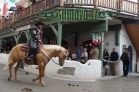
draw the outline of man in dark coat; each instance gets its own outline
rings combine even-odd
[[[131,61],[130,56],[128,52],[128,50],[129,49],[125,48],[125,52],[123,52],[122,56],[119,58],[122,60],[123,64],[123,77],[127,77],[128,73],[129,66],[130,62]]]
[[[111,63],[111,74],[114,76],[116,76],[116,62],[117,62],[119,58],[119,54],[116,52],[116,48],[113,48],[113,52],[112,52],[110,57]]]
[[[30,50],[28,56],[27,61],[29,61],[33,58],[37,58],[36,57],[37,50],[39,43],[42,43],[42,33],[43,35],[42,29],[43,25],[46,25],[40,21],[39,21],[34,25],[38,27],[36,28],[31,29],[31,33],[30,46]]]

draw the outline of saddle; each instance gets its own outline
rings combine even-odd
[[[26,43],[24,44],[19,48],[23,51],[28,52],[29,52],[30,48],[29,49],[29,45],[30,44]],[[38,53],[40,53],[40,49],[38,45],[37,52]]]

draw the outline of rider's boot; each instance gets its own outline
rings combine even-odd
[[[29,55],[31,56],[25,58],[27,63],[28,63],[33,60],[33,55]]]

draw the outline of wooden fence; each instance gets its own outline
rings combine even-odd
[[[74,7],[86,7],[86,6],[98,8],[96,7],[105,8],[106,8],[122,12],[138,15],[139,13],[138,3],[132,2],[133,1],[123,0],[42,0],[38,2],[37,2],[29,7],[21,11],[17,12],[14,14],[12,19],[6,21],[1,23],[0,29],[2,29],[6,27],[7,27],[14,22],[19,21],[27,17],[29,17],[39,12],[48,11],[46,10],[52,9],[61,5],[63,6]],[[62,1],[62,5],[61,3]]]
[[[12,19],[8,19],[7,21],[3,22],[0,23],[1,27],[0,25],[0,29],[6,28],[7,27],[14,22],[20,21],[21,20],[27,17],[29,17],[39,12],[43,12],[42,11],[51,9],[60,5],[60,0],[42,0],[40,1],[39,1],[29,7],[28,7],[21,11],[19,11],[14,14],[13,15]]]
[[[126,0],[65,0],[64,5],[71,7],[81,7],[90,6],[90,8],[93,7],[97,8],[96,7],[106,8],[119,11],[133,14],[138,14],[138,3]]]
[[[0,22],[2,23],[1,27],[4,28],[11,26],[9,25],[12,24],[12,19],[9,19],[4,22]]]

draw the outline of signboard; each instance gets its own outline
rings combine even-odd
[[[98,16],[99,18],[112,17],[116,17],[120,15],[118,13],[108,12],[98,12]]]
[[[98,15],[98,9],[93,9],[89,10],[85,9],[87,10],[83,9],[63,9],[59,10],[60,15],[59,19],[64,21],[65,20],[97,20],[98,18],[97,13]]]
[[[23,26],[16,29],[16,31],[21,31],[26,30],[31,28],[31,26],[29,25],[25,25],[27,26]]]
[[[100,18],[112,17],[116,17],[120,15],[118,13],[108,12],[101,11],[98,9],[60,9],[56,12],[48,12],[36,14],[37,17],[45,17],[54,18],[58,18],[58,19],[63,21],[72,20],[72,21],[75,20],[80,20],[78,21],[83,20],[87,20],[89,21],[94,20],[98,20]]]
[[[49,17],[54,18],[58,18],[58,12],[48,12],[44,13],[40,13],[35,16],[42,17]]]

